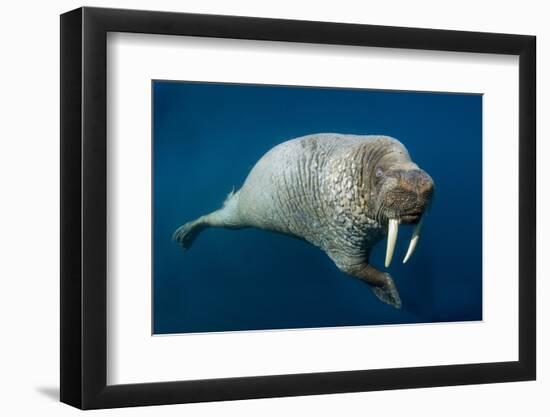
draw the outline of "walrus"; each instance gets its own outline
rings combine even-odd
[[[397,308],[401,308],[401,299],[390,273],[380,271],[371,265],[369,259],[372,247],[387,235],[385,268],[391,264],[400,223],[415,225],[407,252],[403,261],[407,262],[415,249],[420,235],[423,216],[430,204],[434,190],[433,179],[412,161],[404,145],[390,136],[321,133],[304,136],[283,142],[269,150],[254,166],[240,189],[229,193],[221,208],[182,225],[174,233],[173,238],[185,249],[189,248],[199,233],[209,226],[235,229],[254,227],[303,239],[324,251],[342,272],[368,283],[376,296],[384,302]]]

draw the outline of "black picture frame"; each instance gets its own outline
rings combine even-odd
[[[532,36],[273,19],[84,7],[61,15],[61,367],[61,401],[82,409],[89,409],[320,394],[532,380],[536,378],[536,147],[535,139],[536,75],[536,38]],[[107,385],[106,245],[107,241],[107,180],[106,41],[108,32],[122,32],[328,44],[517,55],[519,59],[519,327],[519,361],[316,373],[116,385]]]

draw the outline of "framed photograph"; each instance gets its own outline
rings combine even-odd
[[[534,380],[536,374],[535,37],[531,36],[85,7],[61,15],[61,401],[85,409]]]

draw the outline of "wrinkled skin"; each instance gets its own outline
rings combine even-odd
[[[432,200],[434,185],[431,177],[412,162],[405,147],[398,140],[385,136],[368,136],[333,134],[315,134],[283,142],[270,150],[254,166],[240,190],[228,196],[222,208],[183,225],[174,234],[174,239],[187,249],[201,230],[207,227],[219,227],[232,228],[253,227],[285,234],[304,239],[324,251],[343,272],[367,282],[379,299],[397,308],[401,306],[399,294],[390,275],[380,271],[369,264],[370,252],[374,245],[386,236],[389,219],[398,219],[401,224],[416,224]]]

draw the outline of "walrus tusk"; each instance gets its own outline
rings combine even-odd
[[[386,253],[385,264],[386,269],[391,263],[396,243],[398,232],[399,220],[395,219],[390,219],[388,225],[388,236]]]
[[[419,239],[422,225],[422,222],[423,218],[420,219],[420,220],[413,231],[408,249],[406,254],[403,260],[403,263],[406,263],[412,255],[415,249]]]

